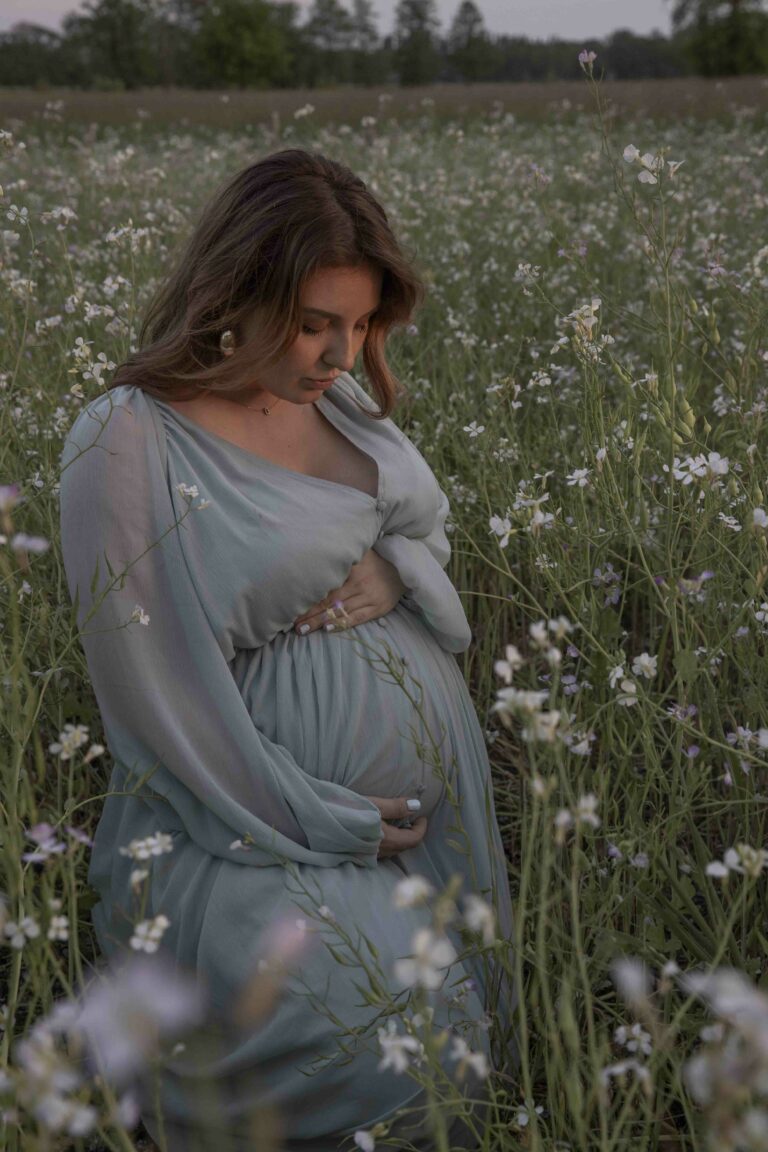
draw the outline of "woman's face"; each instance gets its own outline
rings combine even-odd
[[[380,270],[367,265],[359,268],[320,269],[307,283],[301,294],[300,333],[283,357],[261,377],[256,373],[253,380],[254,394],[268,402],[270,397],[281,398],[299,404],[313,403],[331,384],[316,382],[333,378],[343,371],[351,372],[365,340],[369,319],[379,306],[383,275]],[[243,326],[243,336],[246,341],[254,336],[259,323],[258,315],[252,315]]]

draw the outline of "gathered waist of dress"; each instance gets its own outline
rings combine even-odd
[[[254,723],[267,738],[286,747],[305,771],[316,777],[336,782],[367,796],[419,796],[426,815],[443,796],[444,782],[440,775],[453,769],[450,739],[445,737],[444,725],[466,688],[454,657],[442,649],[420,617],[400,605],[385,617],[338,632],[313,631],[301,637],[293,631],[278,633],[269,643],[253,649],[239,649],[229,666]]]

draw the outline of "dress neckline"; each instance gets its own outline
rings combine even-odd
[[[382,504],[384,479],[381,466],[378,460],[362,449],[352,436],[340,428],[332,413],[343,418],[344,414],[336,404],[330,403],[330,393],[337,389],[336,381],[313,403],[320,413],[356,448],[371,459],[376,466],[377,472],[377,492],[375,497],[358,487],[296,470],[276,463],[206,428],[197,421],[183,414],[177,409],[149,393],[144,393],[151,401],[161,406],[183,425],[192,428],[198,433],[226,445],[228,449],[251,459],[266,469],[281,473],[315,484],[320,484],[355,493],[378,507]],[[353,425],[352,421],[347,417],[348,425]]]

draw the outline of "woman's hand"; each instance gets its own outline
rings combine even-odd
[[[408,799],[404,797],[388,798],[366,796],[380,811],[382,818],[381,824],[383,836],[378,848],[377,857],[388,857],[417,846],[424,837],[427,827],[427,818],[423,816],[414,817],[414,812],[408,808]],[[399,827],[391,822],[396,820],[413,821],[412,827]]]
[[[299,633],[302,625],[308,625],[302,635],[321,628],[327,623],[332,623],[336,628],[343,629],[380,618],[392,610],[407,589],[400,577],[396,567],[370,548],[358,563],[352,565],[349,575],[341,587],[330,590],[323,599],[294,621],[294,630]]]

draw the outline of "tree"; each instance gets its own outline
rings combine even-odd
[[[482,15],[473,0],[462,0],[449,31],[446,45],[449,62],[460,76],[467,82],[477,81],[488,77],[492,64],[489,53],[490,41],[485,29]]]
[[[302,28],[303,37],[310,50],[310,56],[305,74],[311,86],[350,80],[351,63],[350,53],[354,40],[354,28],[351,16],[338,0],[313,0],[306,22]]]
[[[684,75],[687,71],[677,43],[658,35],[651,36],[639,36],[627,29],[619,29],[612,33],[601,56],[609,79],[663,78]]]
[[[352,17],[352,26],[353,30],[352,45],[354,50],[369,54],[375,52],[379,45],[380,39],[375,21],[372,0],[353,0]]]
[[[352,21],[349,13],[338,0],[313,0],[306,23],[303,28],[306,39],[319,52],[336,52],[341,53],[351,50],[354,38],[354,30]]]
[[[672,30],[681,34],[694,67],[704,75],[725,75],[762,73],[768,70],[768,15],[766,11],[766,0],[672,0]]]
[[[439,70],[439,55],[437,39],[439,26],[434,0],[399,0],[395,16],[395,26],[393,36],[394,49],[393,60],[401,84],[405,86],[424,84],[433,82]]]
[[[0,34],[0,83],[4,86],[26,86],[49,83],[67,84],[68,78],[62,67],[63,62],[60,49],[62,38],[60,34],[46,27],[29,22],[16,22],[9,30]]]
[[[351,75],[352,82],[359,85],[368,86],[383,82],[385,78],[385,65],[381,48],[381,42],[375,19],[372,0],[353,0],[351,18],[352,26]]]
[[[83,11],[66,15],[62,24],[65,39],[81,69],[90,75],[91,79],[116,81],[120,86],[132,89],[156,82],[158,77],[155,33],[159,17],[153,0],[85,0]]]
[[[265,0],[217,0],[204,8],[194,42],[194,56],[201,83],[215,86],[267,88],[284,84],[290,75],[291,57],[280,20],[275,19],[275,7]]]

